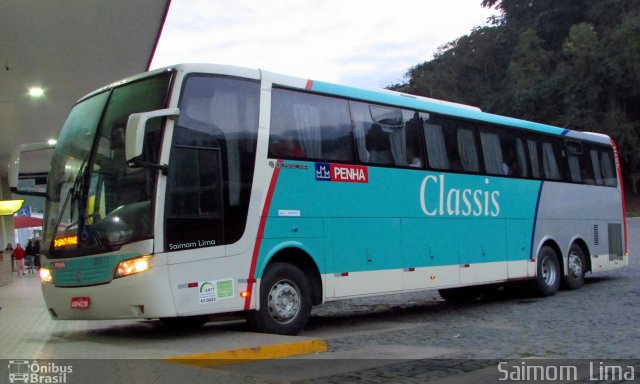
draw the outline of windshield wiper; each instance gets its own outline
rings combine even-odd
[[[54,231],[57,231],[64,216],[64,214],[69,203],[71,203],[69,215],[70,224],[65,227],[65,232],[74,225],[77,225],[78,236],[82,238],[81,228],[87,228],[86,222],[89,215],[82,201],[82,197],[86,178],[87,162],[86,158],[81,164],[73,184],[67,193],[61,210],[55,225]],[[105,247],[104,238],[104,234],[92,225],[88,228],[94,233],[92,237],[98,247]],[[78,217],[74,220],[76,205],[78,210]],[[51,242],[55,239],[54,235]]]
[[[66,229],[70,228],[73,224],[77,224],[78,220],[73,220],[74,214],[74,207],[75,203],[79,200],[79,196],[80,192],[78,191],[79,187],[82,183],[82,179],[84,178],[84,170],[87,162],[86,158],[82,163],[79,169],[73,184],[71,188],[67,191],[62,208],[61,209],[55,224],[54,231],[57,232],[63,219],[67,207],[70,201],[72,201],[72,205],[70,209],[69,219],[71,223],[64,228]],[[55,237],[55,235],[52,239],[52,243]]]

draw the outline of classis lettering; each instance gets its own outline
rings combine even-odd
[[[447,188],[445,175],[441,174],[437,176],[430,175],[425,177],[421,183],[420,194],[420,203],[423,213],[427,216],[460,216],[467,217],[471,216],[478,217],[482,216],[487,217],[498,217],[501,211],[500,202],[500,191],[487,189],[471,189]],[[428,196],[433,197],[435,193],[438,197],[438,201],[429,201]],[[489,179],[485,179],[485,183],[489,186]]]

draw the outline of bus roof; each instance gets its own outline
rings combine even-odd
[[[157,69],[121,80],[110,84],[83,97],[79,101],[110,88],[170,70],[180,70],[186,73],[196,72],[213,73],[257,79],[268,78],[273,84],[291,88],[296,88],[318,93],[418,110],[446,115],[475,121],[528,130],[566,137],[591,141],[611,145],[611,138],[603,134],[577,131],[515,118],[483,112],[480,108],[458,103],[403,93],[385,89],[368,89],[300,78],[268,71],[243,67],[215,64],[186,63]]]

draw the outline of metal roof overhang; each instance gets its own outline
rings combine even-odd
[[[0,175],[5,176],[11,151],[19,144],[46,141],[51,138],[56,138],[72,105],[81,97],[93,90],[113,81],[147,70],[151,62],[171,0],[3,0],[0,12]],[[21,173],[47,172],[51,150],[21,161]],[[34,86],[43,87],[45,94],[39,98],[28,97],[28,89]]]

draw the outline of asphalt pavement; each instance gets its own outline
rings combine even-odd
[[[8,375],[6,368],[16,367],[16,359],[39,363],[68,364],[75,369],[64,378],[66,383],[92,382],[96,384],[126,381],[162,383],[169,382],[210,383],[276,383],[285,382],[350,383],[354,381],[372,383],[438,383],[496,382],[502,373],[500,363],[522,365],[543,362],[547,365],[587,367],[591,364],[618,364],[626,375],[613,382],[626,382],[631,369],[636,380],[640,371],[640,332],[637,327],[640,311],[640,219],[630,219],[629,224],[630,265],[624,269],[587,276],[584,287],[574,291],[561,291],[553,297],[540,298],[513,288],[492,292],[474,304],[462,305],[445,302],[434,292],[409,293],[328,303],[314,309],[310,324],[300,336],[288,337],[250,333],[243,321],[211,322],[200,330],[183,333],[169,333],[154,321],[52,321],[46,312],[36,276],[14,276],[12,283],[0,288],[0,356],[8,364],[0,364],[0,383]],[[582,375],[566,382],[612,382]]]

